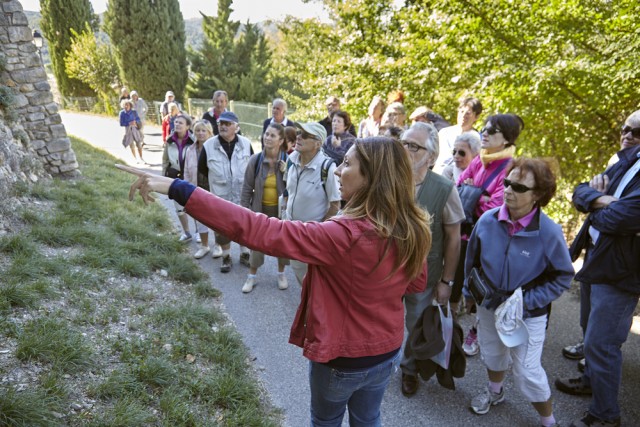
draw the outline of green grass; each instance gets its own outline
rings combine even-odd
[[[72,144],[84,175],[76,180],[61,180],[29,186],[21,184],[19,193],[39,202],[16,213],[23,226],[13,234],[0,238],[0,339],[14,343],[16,363],[38,363],[38,382],[19,392],[10,385],[0,386],[0,427],[9,425],[138,426],[144,425],[177,426],[223,425],[228,426],[277,426],[281,415],[265,405],[261,391],[247,363],[247,353],[238,334],[225,324],[225,318],[210,300],[221,295],[175,237],[175,229],[160,202],[147,207],[139,200],[130,203],[127,198],[131,178],[113,167],[115,159],[74,138]],[[140,284],[153,278],[162,269],[179,289],[173,300],[161,298],[163,289]],[[97,400],[91,409],[72,412],[69,407],[83,396]]]

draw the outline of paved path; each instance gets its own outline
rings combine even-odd
[[[307,381],[307,361],[302,357],[300,349],[288,344],[288,334],[300,296],[300,290],[291,271],[287,270],[290,289],[279,291],[276,284],[276,260],[268,257],[264,267],[258,271],[258,286],[249,294],[242,294],[240,290],[248,270],[237,263],[239,249],[233,244],[234,267],[229,274],[219,273],[220,261],[206,257],[200,261],[202,268],[209,273],[214,286],[223,292],[222,300],[251,354],[259,375],[274,405],[282,409],[285,417],[284,425],[294,427],[309,425],[309,393]],[[400,372],[393,376],[382,406],[384,426],[538,426],[536,412],[518,395],[508,374],[506,386],[507,401],[484,416],[476,416],[468,410],[468,402],[488,381],[480,357],[468,358],[466,376],[456,382],[457,390],[451,391],[441,388],[434,379],[422,383],[417,394],[408,400],[400,392]],[[554,304],[543,356],[543,364],[551,381],[558,376],[575,375],[576,363],[565,359],[560,355],[561,347],[579,340],[581,335],[578,325],[578,298],[572,293],[567,293]],[[131,152],[121,146],[122,133],[115,118],[109,119],[98,116],[61,112],[68,133],[79,137],[123,160],[132,162]],[[623,385],[620,396],[624,425],[640,425],[640,407],[637,396],[640,396],[640,331],[635,329],[624,348]],[[564,395],[552,388],[556,419],[566,427],[586,409],[590,399]],[[144,154],[150,170],[160,171],[161,155],[160,127],[147,127]],[[460,319],[466,330],[471,321],[469,315]],[[175,220],[171,205],[167,204]],[[195,250],[195,242],[190,249]]]

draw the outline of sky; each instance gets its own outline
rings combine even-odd
[[[299,0],[234,0],[231,7],[234,11],[231,16],[232,19],[244,22],[248,19],[251,22],[259,22],[267,19],[278,20],[289,14],[303,19],[317,17],[324,21],[328,19],[320,4],[315,2],[306,4]],[[200,17],[199,10],[208,15],[217,15],[217,0],[179,0],[181,11],[185,19]],[[20,0],[24,10],[31,11],[40,11],[40,0]],[[107,0],[91,0],[95,13],[102,13],[106,10]]]

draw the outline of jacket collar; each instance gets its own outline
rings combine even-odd
[[[640,155],[640,145],[635,146],[626,148],[617,152],[618,158],[622,160],[626,163],[635,163]]]

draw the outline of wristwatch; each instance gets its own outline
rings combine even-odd
[[[454,280],[448,281],[447,281],[443,279],[442,278],[440,282],[443,283],[447,284],[449,287],[453,287],[454,283],[455,283]]]

